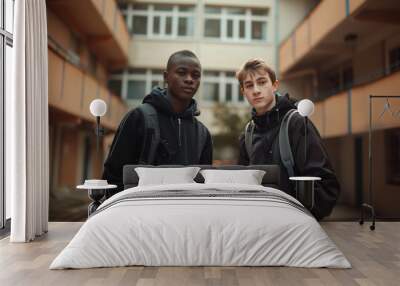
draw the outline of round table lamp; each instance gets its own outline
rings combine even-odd
[[[92,115],[96,117],[96,127],[95,131],[96,137],[96,143],[97,153],[99,149],[99,137],[104,135],[104,129],[100,127],[100,117],[104,116],[107,111],[107,105],[104,100],[100,99],[94,99],[90,104],[90,111]]]

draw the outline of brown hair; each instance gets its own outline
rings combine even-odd
[[[266,71],[272,83],[276,82],[276,75],[274,71],[268,66],[264,60],[256,58],[257,59],[250,59],[244,63],[240,70],[239,69],[236,73],[236,77],[239,81],[241,87],[243,84],[244,79],[246,78],[248,74],[253,74],[257,71],[261,70]]]

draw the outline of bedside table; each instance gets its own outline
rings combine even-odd
[[[290,180],[296,182],[296,199],[298,199],[307,209],[311,210],[314,206],[315,199],[313,198],[315,197],[314,192],[314,181],[318,181],[322,179],[320,177],[302,176],[295,176],[293,177],[289,177]]]
[[[92,202],[88,207],[88,217],[100,206],[101,202],[100,202],[103,197],[104,197],[106,189],[112,189],[117,187],[117,185],[108,184],[99,186],[87,184],[82,184],[84,185],[78,185],[76,188],[79,190],[84,189],[88,191],[88,195]]]

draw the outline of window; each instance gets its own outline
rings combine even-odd
[[[159,86],[163,86],[163,75],[161,70],[151,70],[132,68],[128,69],[110,76],[110,79],[108,83],[109,88],[115,93],[120,96],[124,99],[136,103],[141,102],[145,95],[149,94],[154,87]]]
[[[209,102],[232,103],[239,103],[244,102],[243,98],[240,94],[239,84],[236,78],[234,72],[225,72],[205,71],[203,78],[202,99]]]
[[[190,31],[191,28],[189,26],[189,20],[185,17],[179,17],[178,20],[178,36],[185,36],[191,34],[193,34],[194,33]]]
[[[190,37],[194,36],[194,6],[175,5],[163,4],[126,4],[121,6],[120,6],[129,30],[133,35],[140,36],[145,36],[151,38],[167,38]]]
[[[240,85],[236,82],[235,73],[233,72],[228,72],[225,74],[227,81],[226,79],[225,88],[225,102],[233,102],[233,94],[236,87],[236,86]],[[239,99],[240,95],[237,95],[237,101]]]
[[[203,90],[204,100],[212,102],[218,102],[219,100],[219,84],[214,82],[205,82],[204,85]]]
[[[13,34],[13,23],[14,17],[13,19],[14,11],[14,0],[5,0],[5,8],[4,6],[5,13],[4,17],[5,21],[5,30],[11,34]]]
[[[261,40],[266,40],[266,25],[264,22],[258,21],[253,21],[252,24],[252,39]]]
[[[397,47],[389,51],[389,68],[391,73],[395,72],[399,70],[400,70],[400,47]]]
[[[119,96],[121,95],[122,89],[122,81],[118,79],[114,80],[110,80],[108,83],[108,86],[109,90],[113,92],[115,94]]]
[[[386,180],[388,184],[400,185],[400,128],[395,129],[385,130],[386,148],[385,147],[386,152],[386,163],[387,169],[386,176],[387,176]]]
[[[132,99],[135,100],[139,100],[145,96],[146,90],[146,81],[144,80],[135,80],[131,79],[133,80],[128,80],[128,84],[127,82],[128,87],[127,94],[127,98],[128,100]]]
[[[226,84],[225,87],[225,98],[226,102],[231,102],[232,100],[232,84]]]
[[[344,91],[351,89],[354,85],[354,74],[353,65],[351,61],[347,61],[337,66],[333,70],[321,72],[320,82],[318,96],[321,98],[325,98],[338,93]]]
[[[269,9],[235,8],[220,8],[209,6],[205,7],[204,36],[207,38],[218,38],[224,41],[248,42],[253,41],[267,41],[267,25],[269,18]]]
[[[340,73],[337,71],[335,71],[330,74],[329,73],[327,80],[328,78],[329,89],[330,93],[334,94],[335,93],[339,92],[340,88]]]
[[[221,36],[220,23],[221,21],[218,19],[205,19],[205,37],[218,38],[222,37]]]
[[[147,16],[144,16],[138,15],[134,17],[133,18],[133,26],[130,30],[132,34],[139,35],[146,35],[147,33]]]
[[[11,194],[6,191],[5,184],[5,153],[5,138],[6,127],[4,117],[5,119],[5,109],[6,99],[10,96],[12,86],[9,84],[11,83],[12,69],[14,63],[12,55],[13,39],[14,0],[0,0],[0,118],[3,118],[0,122],[0,229],[5,227],[6,220],[11,217],[10,200]]]
[[[241,85],[238,85],[238,89],[237,91],[239,96],[238,97],[238,102],[244,102],[245,100],[244,96],[241,91],[240,86]]]

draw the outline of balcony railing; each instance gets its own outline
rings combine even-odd
[[[368,83],[360,84],[351,88],[346,91],[338,93],[322,101],[316,103],[315,111],[311,118],[324,138],[343,136],[353,134],[358,134],[368,132],[369,122],[369,110],[368,99],[369,95],[400,95],[400,70],[389,75],[383,76],[378,79]],[[392,116],[384,116],[378,120],[382,111],[377,105],[373,110],[373,130],[400,127],[400,119]],[[396,107],[400,115],[400,103]],[[384,105],[383,101],[380,107]]]
[[[107,63],[112,67],[117,67],[126,65],[128,61],[128,56],[129,34],[121,13],[118,8],[115,0],[47,0],[47,5],[63,22],[82,35],[87,40],[88,44],[97,57]]]
[[[117,128],[121,119],[127,111],[126,106],[120,98],[114,95],[104,86],[93,77],[76,66],[65,60],[54,52],[49,49],[49,105],[68,113],[76,116],[87,121],[94,122],[95,118],[90,114],[89,107],[91,101],[96,98],[101,98],[108,104],[108,112],[102,120],[102,124],[107,128],[115,131]]]
[[[285,74],[320,43],[329,33],[337,27],[350,15],[368,0],[322,0],[311,12],[296,28],[288,38],[281,44],[279,52],[279,69],[281,74]]]

